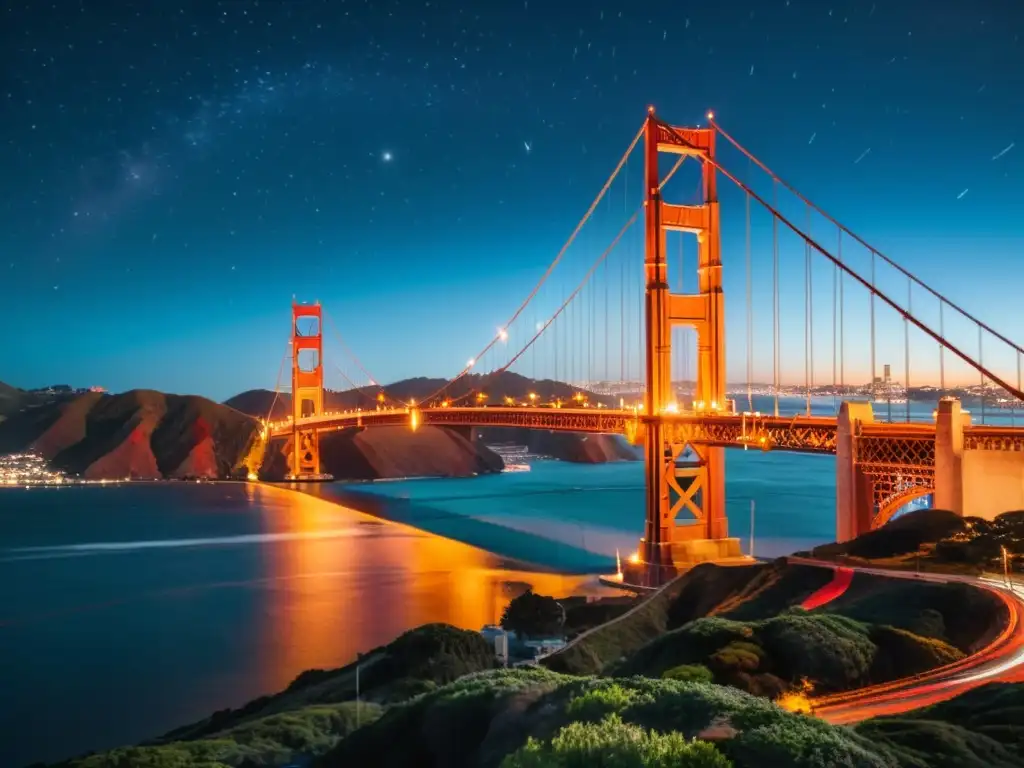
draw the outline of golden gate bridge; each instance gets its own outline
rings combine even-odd
[[[837,539],[845,540],[882,525],[913,499],[932,494],[937,507],[986,518],[1024,505],[1024,431],[993,405],[1024,406],[1020,375],[1024,349],[882,253],[790,185],[708,116],[708,127],[681,128],[662,121],[652,109],[596,197],[526,298],[457,373],[423,398],[402,400],[376,381],[346,346],[365,386],[339,371],[354,391],[369,391],[370,408],[325,409],[322,305],[293,303],[290,349],[292,412],[286,419],[265,420],[264,439],[289,441],[290,480],[321,478],[320,433],[334,430],[388,426],[466,428],[490,426],[622,435],[645,449],[645,527],[640,550],[653,578],[693,562],[740,555],[739,539],[730,538],[725,510],[725,449],[734,448],[831,454],[836,457]],[[723,253],[743,255],[745,269],[745,388],[727,386]],[[488,395],[509,372],[577,383],[573,397]],[[880,362],[891,387],[889,359],[901,358],[904,420],[882,420],[871,405],[878,395]],[[936,408],[925,421],[912,417],[910,396],[916,377],[935,381]],[[736,196],[746,217],[742,234],[721,226],[719,180]],[[628,398],[596,397],[585,390],[616,378],[641,383]],[[957,398],[943,395],[969,381],[981,407],[979,424]],[[803,357],[803,382],[782,362],[798,349]],[[720,148],[735,153],[745,167],[740,175],[725,165]],[[687,159],[695,170],[690,198],[682,187]],[[813,407],[823,393],[834,400],[830,414]],[[755,408],[755,391],[768,395],[766,407]],[[795,410],[786,394],[800,393],[801,406]],[[771,284],[768,296],[754,289]]]

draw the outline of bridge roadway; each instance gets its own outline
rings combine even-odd
[[[633,409],[481,406],[477,407],[456,407],[410,408],[339,412],[301,419],[298,423],[299,428],[329,431],[358,427],[387,426],[412,426],[414,418],[416,426],[489,426],[592,433],[621,434],[633,440],[639,437],[639,430],[653,418]],[[776,417],[758,413],[696,412],[663,412],[659,417],[669,430],[668,440],[679,443],[690,442],[712,446],[770,448],[817,453],[835,453],[837,422],[835,418],[798,416]],[[291,420],[269,423],[269,437],[289,436],[293,429]]]
[[[299,428],[323,431],[380,426],[489,426],[592,433],[621,434],[638,443],[644,426],[653,418],[633,409],[480,406],[476,407],[449,407],[409,408],[337,412],[301,419],[298,423]],[[732,413],[721,411],[663,412],[659,417],[667,429],[666,439],[677,444],[692,443],[715,446],[832,454],[836,452],[838,425],[837,417],[775,416],[762,413]],[[1024,428],[977,425],[964,428],[965,447],[1024,451]],[[934,442],[936,425],[929,422],[865,423],[860,428],[859,436],[893,441],[919,440]],[[287,437],[293,432],[291,419],[267,424],[269,437]]]

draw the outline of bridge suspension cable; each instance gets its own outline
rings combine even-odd
[[[273,413],[280,395],[281,383],[285,368],[289,361],[291,342],[289,339],[285,346],[285,350],[280,363],[275,383],[274,392],[274,396],[272,399],[264,422],[269,423],[272,421]]]
[[[402,405],[397,399],[390,396],[386,390],[369,372],[352,350],[345,342],[329,314],[323,309],[323,314],[328,326],[344,352],[355,364],[360,371],[368,380],[370,386],[377,387],[385,402],[389,402],[393,405]],[[363,388],[353,382],[335,362],[335,366],[341,374],[361,395],[365,396]],[[371,401],[375,398],[371,397]]]
[[[933,288],[891,258],[881,252],[822,208],[805,196],[792,185],[783,179],[720,126],[713,118],[711,124],[714,130],[763,171],[775,182],[782,185],[791,193],[852,239],[940,301],[988,333],[1014,349],[1018,355],[1024,355],[1024,348],[990,326],[937,290]]]
[[[509,370],[528,351],[535,348],[536,342],[547,332],[560,316],[566,320],[565,335],[570,337],[570,347],[562,358],[568,360],[565,366],[565,379],[578,385],[584,377],[591,380],[594,372],[593,349],[593,331],[596,326],[593,310],[596,293],[591,293],[581,300],[580,295],[604,264],[603,274],[607,275],[608,257],[617,249],[626,233],[638,219],[643,209],[642,203],[626,221],[603,251],[595,258],[579,281],[569,292],[564,294],[554,312],[542,323],[538,323],[525,344],[505,361],[488,373],[483,375],[473,388],[456,397],[445,398],[450,405],[482,393],[493,381],[495,377]],[[660,189],[676,174],[686,157],[680,156],[660,183]],[[555,378],[558,379],[557,363],[559,334],[556,326],[555,362],[556,366]],[[628,315],[625,311],[625,291],[621,296],[623,320],[628,320]],[[608,325],[609,305],[606,301],[604,324]],[[624,345],[622,361],[626,360]],[[621,336],[625,344],[625,332]]]
[[[544,285],[593,213],[625,165],[644,133],[644,129],[642,125],[598,194],[576,226],[572,233],[543,274],[538,282],[504,325],[482,350],[453,378],[431,395],[427,400],[434,400],[443,393],[453,384],[471,371],[475,362],[488,352],[498,343],[503,340],[503,330],[509,328],[518,318]]]
[[[610,244],[601,254],[577,286],[567,297],[550,318],[535,333],[518,353],[512,357],[507,364],[494,373],[504,372],[522,356],[555,320],[568,307],[589,281],[600,265],[605,262],[608,256],[616,247],[623,236],[636,221],[639,214],[639,210],[630,217]]]
[[[905,319],[934,340],[943,345],[971,367],[1019,400],[1024,401],[1024,392],[984,366],[981,360],[976,360],[917,318],[875,285],[874,276],[869,281],[842,262],[767,201],[716,160],[702,155],[702,162],[709,163],[742,191],[747,192],[779,221],[810,246],[867,289],[872,297],[876,297]],[[667,131],[683,146],[693,146],[672,126],[659,120],[660,125]],[[878,252],[872,248],[872,265]],[[872,333],[872,357],[874,357],[874,333]],[[874,380],[874,361],[872,361],[872,384]],[[984,327],[979,321],[975,320],[976,325]],[[856,236],[844,229],[849,236]]]

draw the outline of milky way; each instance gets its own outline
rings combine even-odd
[[[85,0],[65,7],[27,1],[2,11],[0,23],[0,325],[16,331],[0,347],[0,379],[27,387],[58,382],[199,392],[216,397],[272,383],[292,296],[325,301],[378,378],[452,374],[503,319],[550,261],[642,120],[648,103],[677,124],[693,124],[713,107],[726,127],[825,207],[976,310],[1012,300],[1010,281],[999,280],[1024,252],[1020,183],[1024,155],[1013,149],[1023,130],[1024,52],[1018,33],[1024,12],[1016,6],[898,0],[881,4],[784,0],[645,6],[623,2],[585,3],[571,13],[557,3],[405,3],[370,0],[158,3],[137,11]],[[726,291],[742,295],[742,269],[726,269]],[[964,270],[965,254],[987,266]]]

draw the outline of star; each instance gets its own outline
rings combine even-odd
[[[382,160],[387,163],[392,161],[393,157],[392,153],[389,151],[384,151],[381,156]]]

